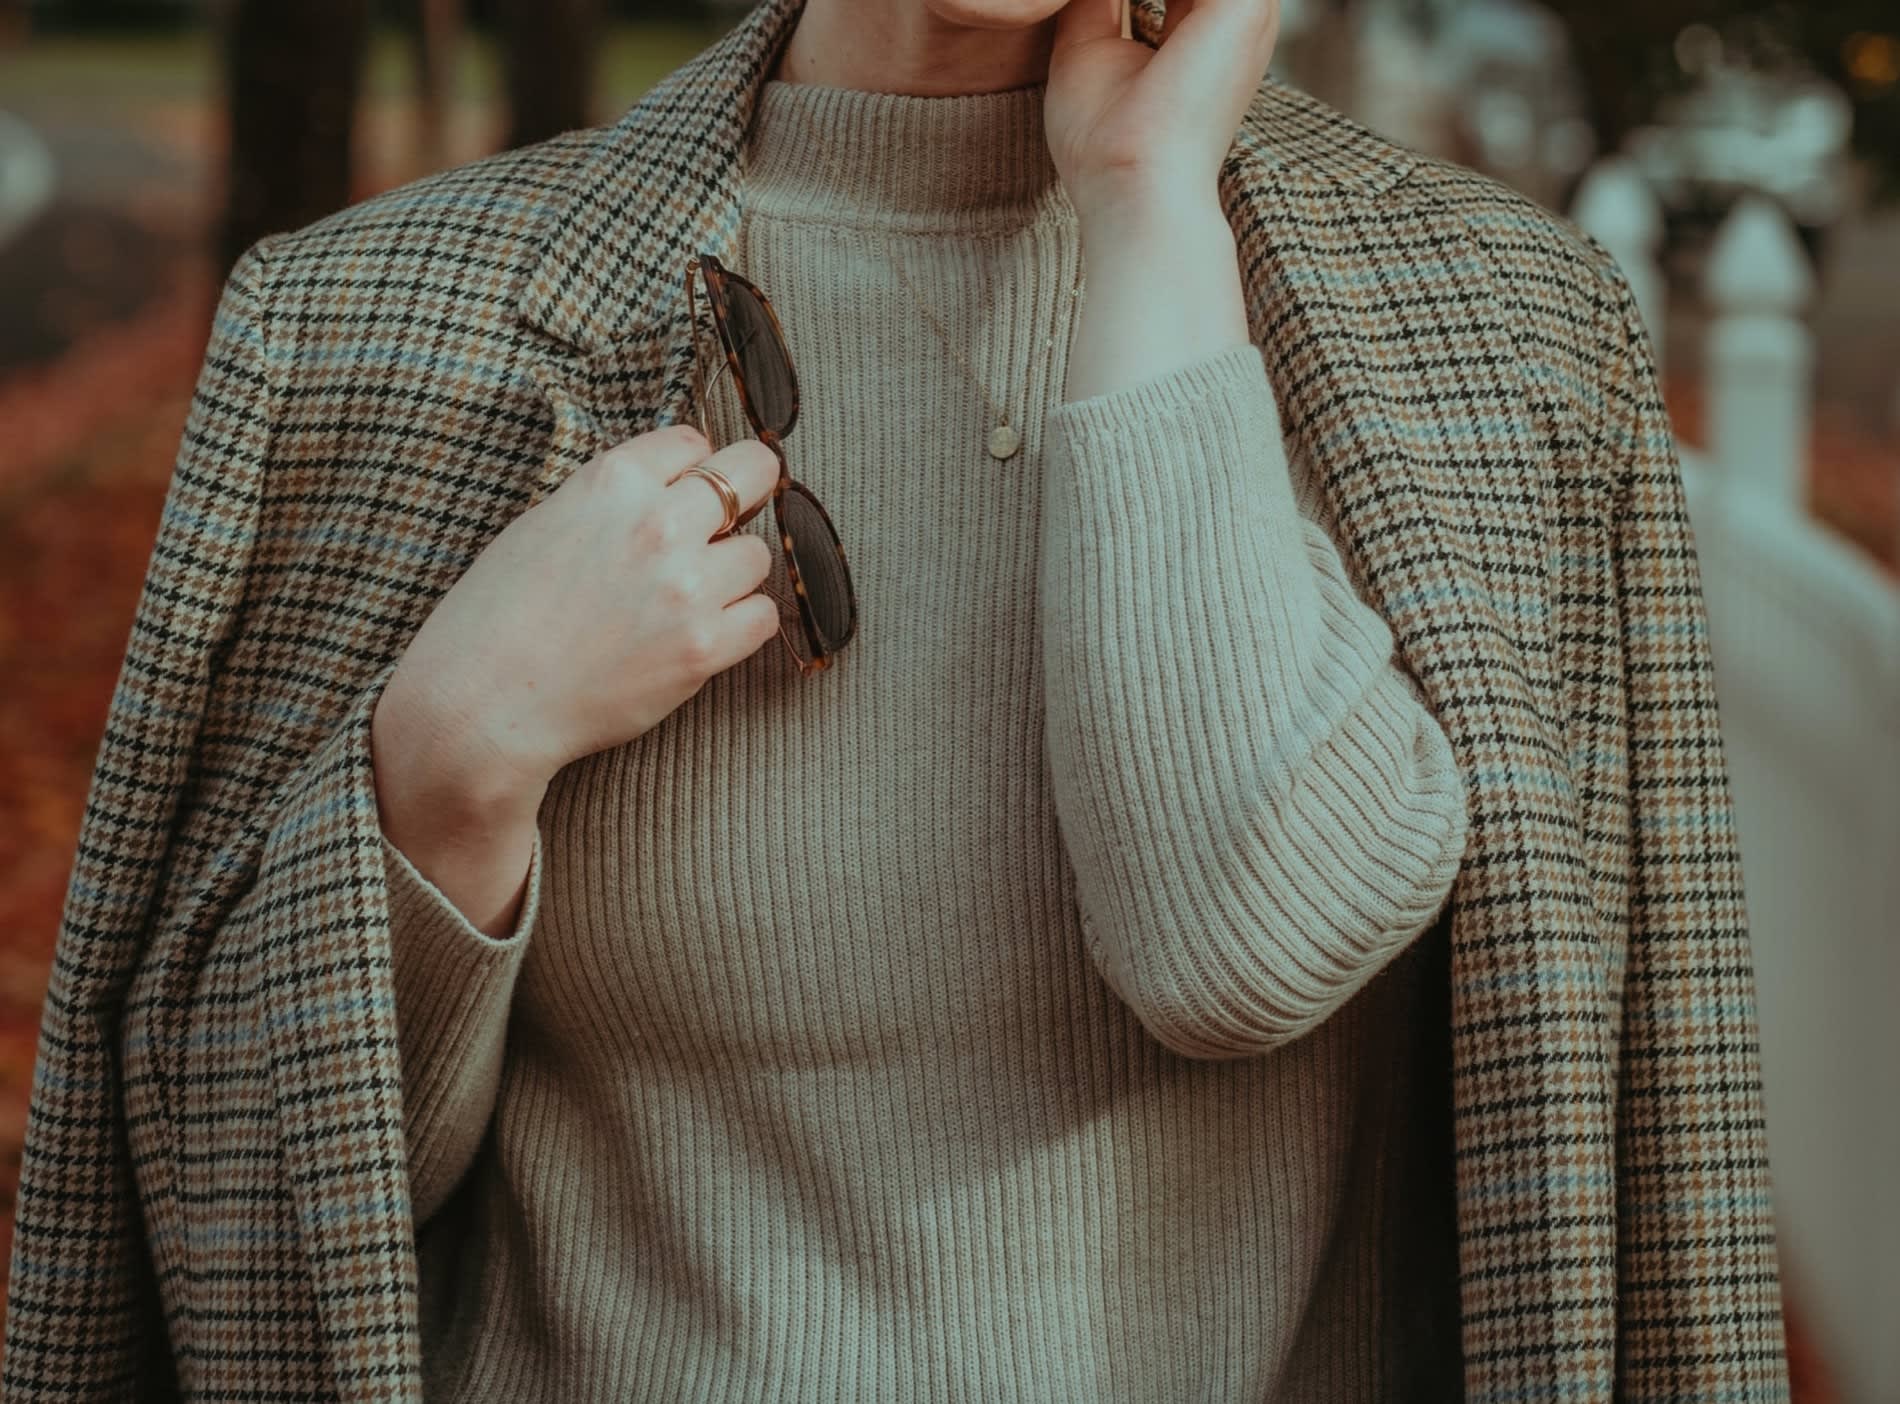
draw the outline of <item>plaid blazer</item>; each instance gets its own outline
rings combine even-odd
[[[252,249],[229,279],[168,494],[85,808],[40,1035],[20,1193],[3,1376],[6,1399],[406,1399],[418,1396],[417,1272],[369,722],[380,689],[427,612],[500,529],[606,444],[690,415],[692,341],[681,281],[689,253],[731,253],[740,211],[739,148],[755,95],[804,0],[766,0],[725,37],[665,79],[618,122],[432,177]],[[1487,180],[1390,145],[1272,80],[1262,86],[1221,171],[1221,198],[1237,236],[1250,318],[1290,434],[1322,475],[1342,539],[1467,770],[1473,796],[1468,852],[1437,932],[1448,937],[1449,1095],[1467,1399],[1760,1402],[1788,1398],[1746,914],[1695,551],[1650,350],[1625,282],[1604,252],[1559,218]],[[1158,43],[1159,4],[1141,0],[1139,36]]]

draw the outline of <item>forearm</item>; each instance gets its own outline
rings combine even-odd
[[[1049,753],[1091,953],[1107,978],[1163,1042],[1185,1054],[1214,1057],[1263,1051],[1306,1032],[1351,996],[1436,916],[1455,877],[1466,835],[1465,789],[1447,738],[1398,660],[1388,625],[1355,594],[1310,491],[1296,498],[1264,362],[1246,339],[1158,372],[1143,358],[1185,354],[1186,341],[1133,336],[1131,350],[1078,383],[1118,385],[1057,407],[1045,495],[1041,596]],[[1108,319],[1132,315],[1133,296],[1108,310]]]
[[[513,994],[538,915],[543,855],[536,820],[537,797],[483,789],[492,770],[455,753],[456,736],[406,708],[402,688],[393,680],[372,722],[372,749],[387,893],[410,1178],[417,1222],[425,1221],[465,1172],[494,1113]]]
[[[1112,203],[1093,204],[1082,213],[1081,236],[1086,295],[1079,315],[1067,372],[1064,402],[1073,402],[1131,386],[1181,368],[1212,353],[1250,341],[1234,234],[1218,201],[1170,188],[1152,186],[1130,191]]]
[[[526,890],[525,878],[535,837],[540,793],[493,786],[486,777],[494,773],[466,749],[465,736],[450,723],[435,720],[420,699],[407,689],[399,667],[372,717],[372,735],[379,818],[384,835],[481,933],[500,941],[515,929]]]

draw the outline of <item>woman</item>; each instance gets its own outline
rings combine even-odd
[[[606,131],[575,134],[424,182],[253,250],[228,285],[90,797],[46,1018],[22,1190],[5,1377],[8,1398],[196,1394],[241,1398],[1774,1399],[1787,1393],[1739,873],[1680,477],[1629,292],[1599,249],[1497,186],[1395,149],[1262,77],[1276,27],[1270,5],[1206,0],[1122,39],[1107,5],[770,0]],[[767,322],[724,266],[764,290],[799,380],[795,422],[765,382]],[[760,512],[782,462],[744,432],[793,427],[779,449],[837,527],[841,558],[788,491]],[[772,582],[781,528],[796,537],[802,604]]]

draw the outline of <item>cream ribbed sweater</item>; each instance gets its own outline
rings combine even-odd
[[[1465,790],[1448,742],[1334,548],[1318,490],[1286,455],[1260,350],[1242,344],[1126,390],[1061,404],[1080,264],[1079,228],[1041,136],[1041,88],[930,99],[769,81],[754,128],[740,269],[775,300],[802,380],[803,408],[787,456],[833,514],[855,573],[862,623],[835,671],[800,681],[775,642],[708,684],[651,734],[567,766],[549,788],[518,932],[488,940],[387,843],[430,1396],[442,1400],[1338,1401],[1455,1398],[1456,1332],[1439,1004],[1426,1000],[1430,928],[1449,894],[1466,838]],[[1016,458],[989,457],[985,403],[904,293],[898,258],[1026,436]],[[735,399],[716,390],[711,408],[720,443],[741,432]],[[842,188],[794,108],[825,133]]]

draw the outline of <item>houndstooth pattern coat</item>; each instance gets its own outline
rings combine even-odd
[[[417,1274],[369,723],[374,702],[415,629],[493,535],[602,446],[690,414],[692,347],[681,282],[689,253],[730,253],[740,214],[739,148],[754,96],[803,0],[766,0],[723,39],[664,80],[618,123],[436,176],[255,248],[229,280],[179,456],[85,809],[41,1031],[19,1201],[3,1378],[7,1400],[405,1400],[418,1395]],[[1238,237],[1252,336],[1263,347],[1291,440],[1320,471],[1340,535],[1465,767],[1473,792],[1469,851],[1435,935],[1447,945],[1448,1090],[1467,1399],[1770,1402],[1788,1397],[1746,919],[1695,552],[1650,350],[1624,282],[1603,252],[1567,224],[1484,179],[1383,143],[1306,96],[1266,83],[1221,171],[1221,198]],[[1142,40],[1157,43],[1160,9],[1136,5]]]

